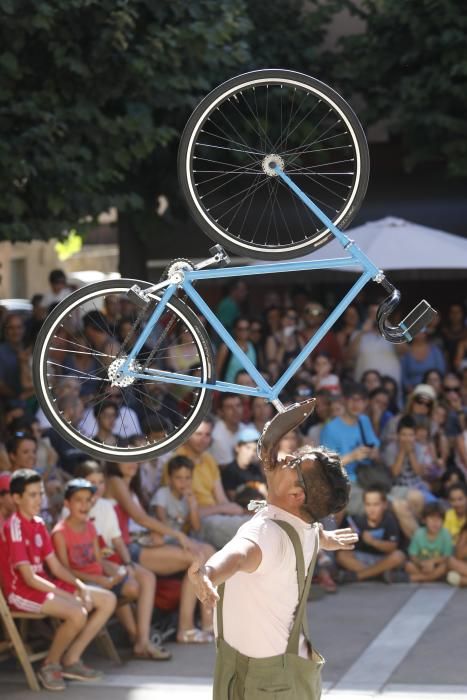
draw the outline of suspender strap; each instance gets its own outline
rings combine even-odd
[[[294,527],[285,521],[274,520],[286,533],[289,537],[294,548],[296,559],[296,564],[299,594],[298,598],[299,602],[294,617],[294,622],[289,637],[287,648],[287,653],[292,653],[298,655],[300,634],[302,630],[307,641],[311,644],[309,637],[308,622],[306,612],[306,607],[314,569],[319,548],[319,536],[316,537],[315,546],[313,554],[305,580],[305,569],[303,552],[299,536]]]
[[[223,603],[224,599],[225,583],[223,583],[218,586],[217,590],[219,597],[219,599],[216,605],[217,634],[217,639],[224,639],[223,634]]]

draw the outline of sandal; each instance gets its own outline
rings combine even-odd
[[[213,641],[213,636],[209,631],[201,630],[196,628],[183,631],[180,638],[177,634],[177,643],[185,644],[200,643],[209,643]]]
[[[152,660],[156,661],[169,660],[172,658],[172,653],[163,646],[159,646],[149,643],[145,650],[142,652],[134,652],[133,657],[140,660]]]

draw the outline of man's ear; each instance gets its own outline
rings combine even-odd
[[[290,504],[294,506],[299,507],[303,505],[305,501],[305,494],[302,488],[298,486],[294,486],[289,489],[287,494]]]

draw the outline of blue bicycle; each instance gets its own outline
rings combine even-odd
[[[158,284],[120,279],[89,285],[70,295],[49,314],[38,338],[32,364],[38,401],[53,427],[72,445],[100,459],[140,461],[174,449],[193,433],[208,412],[213,389],[262,397],[284,412],[279,393],[368,281],[379,283],[389,294],[378,310],[378,325],[384,337],[395,343],[409,341],[436,313],[424,299],[395,327],[387,319],[400,301],[400,293],[344,232],[364,199],[369,175],[369,153],[363,130],[352,109],[334,90],[316,79],[293,71],[271,69],[256,71],[235,77],[216,88],[196,107],[185,128],[179,149],[179,174],[181,187],[193,218],[216,244],[205,261],[196,265],[185,259],[174,260]],[[346,267],[359,264],[362,274],[275,384],[271,386],[237,344],[195,288],[196,281]],[[221,381],[214,376],[213,349],[207,332],[195,311],[201,314],[243,366],[254,382],[253,388]],[[335,236],[342,245],[345,256],[339,259],[293,260],[324,245]],[[121,438],[105,437],[98,429],[107,410],[116,411],[109,399],[118,404],[114,428]],[[223,247],[266,262],[257,265],[228,267],[229,259]]]

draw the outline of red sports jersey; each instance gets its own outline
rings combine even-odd
[[[50,536],[42,519],[36,516],[29,520],[18,512],[8,519],[4,526],[4,538],[0,545],[0,564],[2,568],[2,583],[9,606],[13,609],[25,612],[41,613],[43,605],[49,594],[27,585],[18,570],[18,566],[22,564],[29,564],[35,573],[53,583],[58,587],[70,593],[75,594],[75,587],[63,581],[53,579],[44,569],[43,562],[54,552]]]
[[[30,564],[35,573],[50,580],[50,576],[45,573],[43,561],[54,552],[50,536],[42,519],[38,516],[28,519],[17,511],[5,522],[4,531],[11,571],[11,590],[14,591],[23,581],[17,567],[21,564]]]

